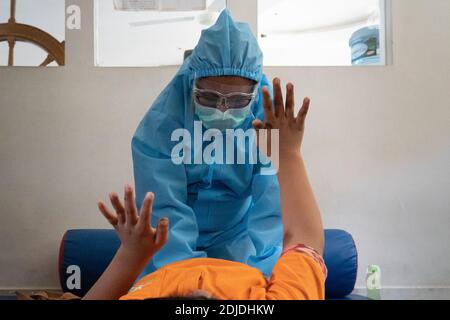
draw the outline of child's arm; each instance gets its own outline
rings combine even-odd
[[[279,142],[280,160],[278,176],[280,187],[280,191],[283,225],[284,223],[284,249],[299,244],[310,246],[321,254],[323,253],[324,235],[320,212],[307,176],[306,170],[301,151],[301,146],[304,130],[304,125],[310,102],[308,98],[304,99],[302,107],[297,116],[294,115],[294,87],[290,82],[287,86],[286,105],[284,102],[279,79],[274,79],[274,107],[267,87],[263,89],[265,116],[265,124],[257,120],[254,124],[255,129],[279,129]]]
[[[113,259],[106,270],[92,288],[88,292],[83,299],[88,300],[115,300],[126,294],[132,286],[139,275],[156,252],[163,247],[168,238],[168,220],[164,219],[160,220],[156,229],[153,229],[150,224],[151,218],[151,212],[154,196],[152,193],[148,193],[143,202],[139,216],[138,217],[132,187],[128,185],[125,188],[125,193],[124,206],[116,193],[110,194],[110,200],[117,214],[112,213],[102,201],[98,202],[99,209],[105,217],[115,229],[121,241],[121,245]]]

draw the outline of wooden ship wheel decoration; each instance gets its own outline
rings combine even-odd
[[[17,23],[15,18],[16,12],[16,0],[10,0],[10,16],[7,23],[0,23],[0,42],[7,41],[9,49],[8,56],[8,66],[14,66],[14,49],[16,42],[26,42],[37,46],[43,49],[47,53],[47,57],[45,59],[39,66],[44,67],[55,61],[59,66],[63,66],[65,63],[65,41],[60,42],[48,33],[36,27],[25,24]]]

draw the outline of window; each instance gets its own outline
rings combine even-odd
[[[96,66],[155,66],[178,65],[182,64],[186,52],[193,49],[198,41],[202,30],[214,24],[221,11],[226,7],[226,0],[95,0],[95,50]]]
[[[384,65],[386,61],[385,38],[386,9],[384,0],[283,0],[279,1],[267,0],[258,0],[258,31],[260,44],[265,56],[265,64],[273,66],[336,66],[359,65]]]
[[[0,66],[57,66],[64,65],[65,57],[65,1],[57,0],[22,0],[18,1],[8,0],[0,0]]]
[[[266,66],[340,66],[363,65],[384,65],[389,62],[389,33],[388,5],[391,0],[146,0],[95,0],[95,57],[97,66],[162,66],[182,64],[185,54],[197,44],[201,31],[215,23],[218,16],[224,8],[228,7],[236,20],[248,22],[258,37],[260,45],[264,53]]]

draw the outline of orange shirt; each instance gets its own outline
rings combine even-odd
[[[324,284],[325,280],[324,267],[316,257],[296,250],[291,249],[280,257],[273,270],[270,280],[266,279],[262,273],[257,269],[241,263],[221,259],[205,258],[190,259],[169,264],[144,277],[133,286],[127,295],[123,296],[120,300],[141,300],[145,299],[175,296],[187,296],[198,290],[209,291],[216,299],[232,300],[323,300],[325,294]]]

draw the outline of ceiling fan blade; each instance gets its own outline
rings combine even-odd
[[[151,0],[113,0],[115,10],[124,11],[141,11],[154,10],[158,10],[159,4],[157,1]]]
[[[193,21],[197,18],[194,16],[190,16],[188,17],[173,18],[163,19],[159,19],[149,20],[143,21],[131,22],[128,24],[132,27],[140,27],[144,26],[155,25],[173,23],[180,22]]]
[[[188,11],[207,10],[207,0],[113,0],[115,10],[122,11]]]
[[[154,25],[181,22],[193,21],[197,19],[199,23],[205,25],[209,25],[213,23],[217,17],[215,15],[211,17],[211,14],[222,11],[226,6],[226,0],[213,0],[203,15],[174,18],[158,19],[142,21],[131,22],[128,24],[132,27],[138,27]]]

